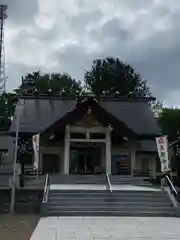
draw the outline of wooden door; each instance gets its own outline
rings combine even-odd
[[[130,162],[129,155],[113,155],[112,158],[112,174],[114,174],[129,175],[130,173]]]

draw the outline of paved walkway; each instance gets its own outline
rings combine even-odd
[[[62,217],[50,217],[46,218],[42,218],[39,222],[37,226],[33,235],[30,240],[60,240],[58,239],[67,240],[175,240],[180,239],[180,219],[176,218],[166,218],[126,217]]]
[[[52,184],[51,186],[50,184],[50,189],[53,190],[104,190],[106,189],[106,185],[90,184],[73,184],[75,185],[67,184]],[[112,190],[116,190],[133,191],[161,191],[161,189],[154,188],[141,186],[125,185],[112,185]]]

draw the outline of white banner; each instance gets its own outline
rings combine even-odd
[[[33,144],[34,156],[34,169],[37,169],[38,171],[39,159],[39,145],[40,135],[38,134],[34,135],[33,134],[32,140]]]
[[[160,159],[161,165],[161,172],[166,172],[170,171],[169,167],[169,163],[168,148],[168,141],[167,136],[163,136],[156,138],[156,141],[158,153]]]

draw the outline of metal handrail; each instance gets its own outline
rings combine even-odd
[[[43,195],[43,199],[42,203],[47,203],[48,198],[49,186],[48,187],[49,183],[49,174],[46,174],[45,182]]]
[[[178,193],[175,187],[170,179],[168,175],[164,175],[164,179],[165,177],[166,179],[170,185],[172,190],[176,195],[177,197]]]
[[[112,187],[110,181],[109,175],[110,174],[106,173],[106,178],[107,182],[106,187],[108,186],[107,190],[109,190],[112,194]]]

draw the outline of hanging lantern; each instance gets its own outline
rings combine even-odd
[[[19,138],[18,141],[18,150],[20,154],[24,154],[28,152],[28,143],[27,139],[23,139]]]

